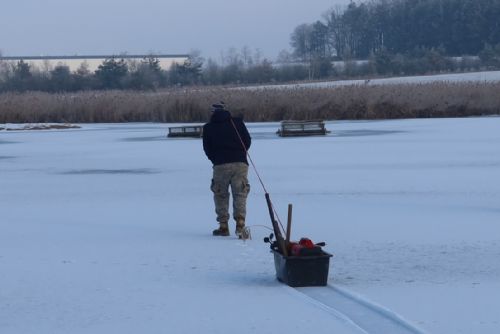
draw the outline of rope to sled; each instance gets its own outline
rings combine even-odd
[[[268,192],[262,179],[251,157],[237,128],[231,116],[230,120],[232,125],[236,132],[244,150],[251,164],[253,169],[256,174],[261,185],[265,193],[268,194]],[[283,233],[287,233],[286,232],[277,212],[271,200],[270,201],[272,209],[281,228]]]

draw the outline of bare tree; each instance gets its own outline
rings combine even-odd
[[[1,49],[0,52],[0,82],[2,82],[6,80],[8,76],[8,71],[9,67],[7,62],[3,60],[3,57]]]
[[[246,68],[248,68],[252,66],[253,65],[253,61],[252,52],[248,46],[244,46],[241,50],[241,54],[243,63]]]
[[[85,59],[80,65],[76,71],[76,74],[83,77],[86,77],[91,75],[91,73],[89,69],[89,65],[87,61]]]
[[[276,60],[278,64],[285,64],[293,62],[293,55],[287,50],[284,49],[279,52],[279,53]]]

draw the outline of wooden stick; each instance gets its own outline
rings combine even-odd
[[[291,231],[292,213],[292,204],[289,204],[288,207],[288,216],[287,223],[286,240],[286,245],[288,248],[289,242],[290,244]]]

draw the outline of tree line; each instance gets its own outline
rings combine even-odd
[[[172,87],[197,86],[235,85],[274,83],[286,83],[311,79],[332,79],[365,78],[377,75],[412,75],[432,73],[457,72],[500,68],[500,44],[495,47],[487,45],[480,53],[478,57],[469,57],[451,58],[446,56],[442,48],[432,49],[416,49],[411,55],[403,54],[392,54],[383,50],[370,56],[368,60],[358,61],[351,59],[343,61],[334,61],[330,58],[313,58],[308,62],[299,62],[293,58],[285,58],[279,63],[274,63],[266,59],[256,62],[246,63],[238,53],[228,62],[220,64],[210,59],[206,62],[197,57],[191,57],[182,64],[174,64],[166,71],[159,66],[159,60],[153,56],[145,58],[138,62],[132,62],[112,57],[103,61],[96,71],[91,72],[83,65],[73,73],[67,65],[58,65],[51,69],[41,70],[21,60],[14,64],[0,63],[0,92],[16,92],[41,91],[53,93],[98,90],[128,90],[151,91]]]
[[[34,91],[57,92],[70,92],[86,90],[112,90],[116,89],[133,90],[155,90],[163,88],[184,86],[205,85],[256,84],[274,82],[287,82],[293,80],[303,80],[307,78],[307,69],[301,64],[292,64],[282,67],[275,67],[271,61],[261,57],[258,51],[250,52],[246,47],[240,51],[233,49],[228,51],[220,63],[211,59],[205,60],[198,52],[194,52],[182,63],[173,63],[169,69],[165,70],[160,67],[158,58],[153,55],[146,57],[139,61],[114,57],[110,57],[104,60],[95,71],[91,72],[85,62],[73,73],[67,65],[59,64],[52,68],[39,68],[21,59],[15,63],[0,60],[0,92],[15,91],[19,92]]]
[[[194,79],[199,73],[201,64],[193,64],[188,60],[181,64],[173,64],[169,71],[163,71],[159,64],[159,59],[153,56],[149,56],[139,61],[132,61],[114,57],[107,58],[99,65],[97,70],[91,72],[85,62],[73,73],[68,66],[61,63],[50,69],[40,69],[22,60],[15,63],[4,62],[0,64],[0,91],[16,91],[21,92],[25,91],[68,92],[84,90],[130,89],[141,90],[152,90],[169,85],[174,82],[181,81],[186,82]]]
[[[173,65],[167,70],[160,68],[158,59],[151,55],[139,61],[124,60],[119,57],[111,57],[103,61],[97,70],[92,73],[84,64],[75,72],[71,72],[68,66],[59,65],[51,69],[38,69],[23,61],[14,64],[0,61],[0,92],[13,91],[41,91],[52,92],[123,89],[134,90],[155,90],[168,87],[189,86],[277,83],[316,79],[341,79],[382,75],[411,75],[457,71],[500,69],[500,0],[371,0],[358,3],[353,1],[344,9],[331,10],[322,20],[297,26],[291,34],[290,41],[291,51],[282,51],[275,63],[262,57],[258,49],[252,52],[247,46],[240,50],[230,49],[219,62],[212,59],[205,60],[198,52],[193,52],[185,62]]]
[[[353,1],[343,10],[331,10],[323,19],[310,24],[303,24],[296,27],[290,38],[294,56],[316,68],[316,73],[320,70],[326,71],[330,60],[372,59],[380,55],[384,58],[399,58],[399,62],[408,59],[422,58],[425,53],[433,53],[443,57],[481,56],[482,65],[498,66],[498,50],[500,46],[500,0],[374,0],[358,3]],[[393,72],[399,72],[396,65]],[[377,61],[380,65],[381,58]]]

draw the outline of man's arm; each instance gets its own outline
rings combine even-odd
[[[204,126],[203,131],[203,148],[206,155],[211,162],[212,160],[212,151],[209,138],[209,134],[208,133],[209,131],[206,126]]]
[[[247,128],[242,120],[241,119],[240,126],[240,133],[244,144],[247,150],[250,148],[251,144],[251,137],[249,133]]]

